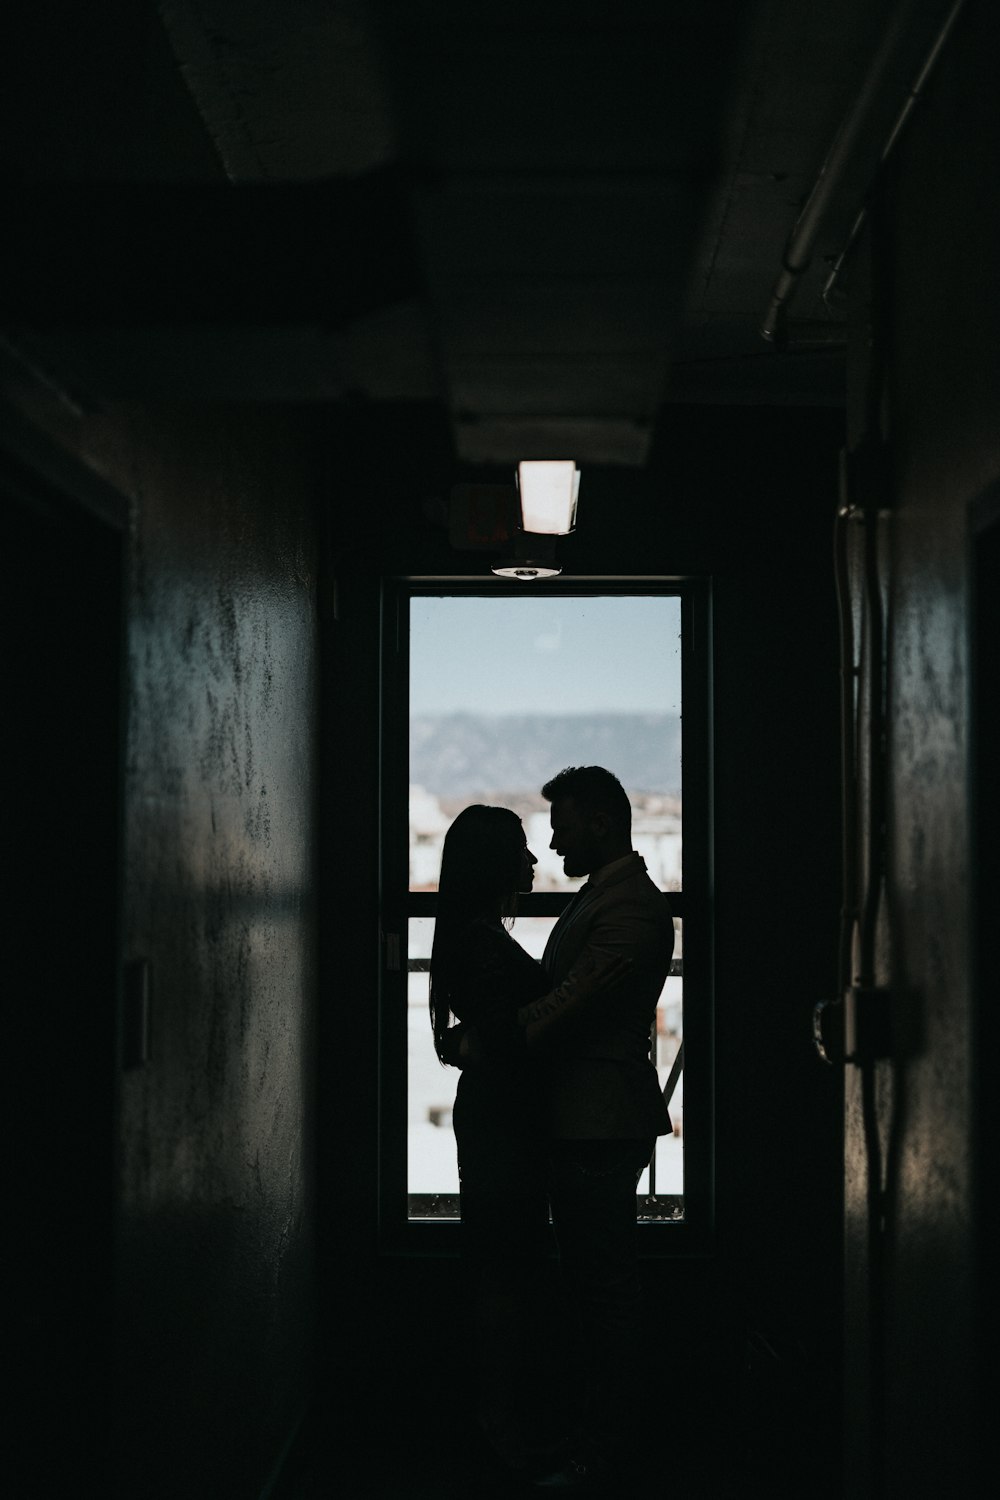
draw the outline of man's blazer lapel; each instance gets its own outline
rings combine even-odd
[[[621,882],[646,873],[646,864],[634,850],[631,863],[623,863],[622,868],[596,883],[588,881],[581,887],[555,924],[543,952],[542,965],[547,974],[557,973],[557,964],[562,956],[560,950],[563,942],[577,925],[582,916],[589,913],[594,903],[610,892]]]
[[[592,897],[601,889],[587,882],[576,893],[555,924],[544,949],[542,959],[542,966],[549,975],[554,971],[560,946],[569,931],[575,924]]]

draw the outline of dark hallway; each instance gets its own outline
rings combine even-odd
[[[683,940],[683,1190],[668,1214],[651,1184],[638,1235],[647,1332],[637,1377],[647,1397],[613,1493],[719,1500],[906,1500],[979,1493],[995,1301],[990,923],[995,904],[996,557],[1000,387],[997,16],[986,0],[683,0],[486,5],[386,0],[111,0],[99,7],[15,0],[0,19],[0,449],[7,705],[5,992],[10,1013],[12,1472],[17,1500],[91,1492],[128,1500],[413,1500],[518,1493],[476,1437],[465,1275],[445,1190],[417,1182],[407,1026],[426,1038],[421,933],[434,908],[413,868],[416,754],[406,666],[413,599],[667,596],[680,600],[685,854],[674,914]],[[582,474],[576,531],[558,538],[558,576],[537,585],[495,577],[514,539],[462,496],[511,497],[519,460],[571,456]],[[508,745],[486,711],[470,727],[456,710],[450,733],[494,734],[494,790],[536,797],[559,740]],[[424,1111],[425,1135],[452,1146],[448,1111]],[[554,1259],[544,1300],[556,1320],[564,1293]]]

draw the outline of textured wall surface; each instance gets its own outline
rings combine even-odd
[[[860,1485],[865,1463],[856,1446],[867,1417],[874,1417],[893,1494],[930,1494],[962,1489],[974,1451],[972,1132],[969,759],[969,510],[1000,473],[996,404],[1000,387],[1000,328],[994,284],[1000,240],[1000,213],[985,170],[1000,148],[1000,111],[987,60],[996,56],[997,26],[981,6],[963,19],[934,79],[928,100],[904,141],[894,182],[885,297],[890,376],[889,433],[895,469],[895,493],[888,525],[888,821],[887,888],[880,942],[880,982],[892,986],[893,1059],[878,1066],[874,1085],[885,1221],[875,1240],[885,1276],[869,1258],[867,1190],[874,1167],[864,1128],[860,1080],[849,1073],[847,1230],[855,1274],[849,1339],[855,1351],[868,1343],[866,1292],[876,1294],[875,1337],[883,1341],[884,1365],[849,1435],[849,1471]]]
[[[315,654],[311,475],[303,433],[289,417],[222,408],[114,415],[89,436],[90,458],[130,496],[132,515],[127,610],[124,957],[149,962],[152,1000],[150,1060],[122,1074],[120,1110],[119,1341],[118,1448],[122,1493],[165,1497],[257,1493],[307,1398],[313,1306],[312,1083],[315,988],[314,935]]]

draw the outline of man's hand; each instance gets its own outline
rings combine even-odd
[[[590,950],[580,957],[560,984],[546,996],[519,1010],[517,1020],[525,1029],[529,1056],[538,1053],[582,1027],[603,1007],[613,1005],[616,986],[625,978],[633,967],[633,960],[619,952]]]
[[[633,960],[619,953],[586,951],[574,965],[566,979],[553,992],[519,1009],[517,1018],[519,1025],[528,1026],[548,1017],[568,1006],[575,1007],[610,989],[633,968]]]

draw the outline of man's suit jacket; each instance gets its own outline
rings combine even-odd
[[[607,868],[581,889],[554,927],[542,960],[553,984],[551,992],[518,1013],[528,1028],[529,1047],[549,1066],[549,1130],[554,1138],[595,1139],[649,1137],[670,1132],[670,1119],[649,1053],[650,1028],[672,957],[674,934],[668,899],[650,880],[642,857],[635,854]]]

